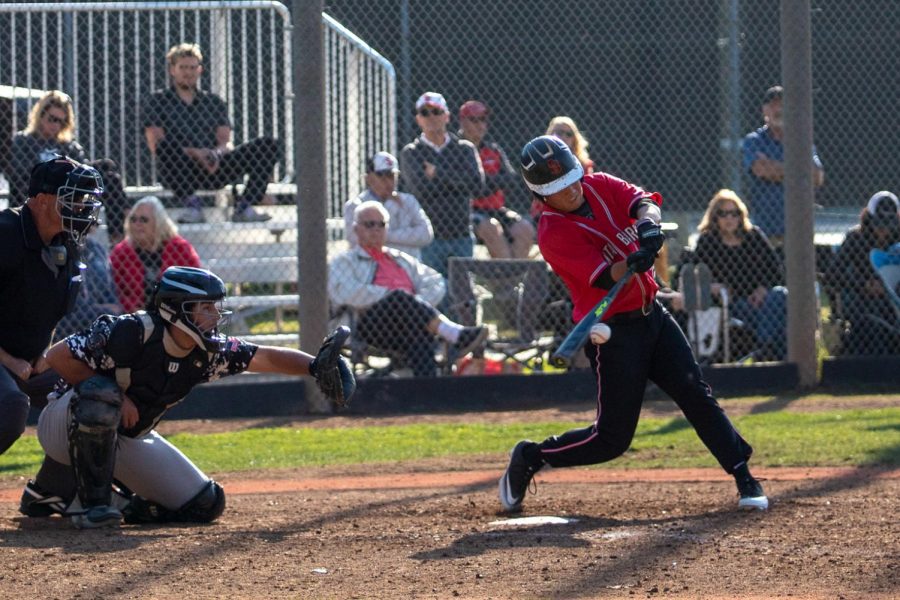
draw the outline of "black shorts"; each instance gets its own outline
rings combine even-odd
[[[523,220],[523,217],[514,211],[505,207],[497,209],[473,209],[471,218],[473,229],[476,229],[484,221],[492,218],[497,220],[501,225],[506,237],[510,239],[510,229],[516,224]]]

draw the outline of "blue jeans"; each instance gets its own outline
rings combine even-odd
[[[459,257],[472,258],[474,249],[474,236],[470,234],[466,237],[453,239],[436,239],[429,245],[422,249],[422,262],[431,267],[439,272],[446,278],[448,277],[448,259],[454,256]]]
[[[752,306],[746,298],[741,298],[733,302],[730,307],[730,316],[744,322],[755,334],[758,344],[772,352],[776,360],[783,360],[786,354],[786,333],[787,289],[781,286],[777,286],[770,289],[767,293],[762,304],[757,308]]]

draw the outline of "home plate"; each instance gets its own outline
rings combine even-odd
[[[577,522],[579,520],[554,516],[531,516],[526,517],[507,519],[494,521],[489,523],[490,526],[529,526],[552,525],[563,525]]]

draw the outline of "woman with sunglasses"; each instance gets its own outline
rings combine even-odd
[[[114,280],[120,303],[126,313],[146,308],[161,274],[170,266],[201,267],[200,260],[196,251],[189,241],[179,235],[177,226],[167,213],[159,199],[153,196],[148,196],[141,199],[132,207],[125,225],[125,238],[114,247],[110,255]]]
[[[62,91],[52,90],[42,95],[31,110],[26,128],[13,136],[10,151],[10,167],[7,175],[10,187],[11,206],[15,207],[24,203],[27,197],[29,175],[33,166],[59,155],[66,156],[97,169],[102,176],[105,190],[102,199],[104,206],[107,235],[112,244],[122,239],[124,214],[129,202],[124,192],[120,170],[116,162],[108,158],[87,161],[85,149],[75,138],[75,115],[72,99]]]
[[[783,266],[780,258],[762,231],[751,223],[746,205],[736,193],[727,189],[721,189],[712,197],[698,227],[700,233],[696,247],[696,259],[710,267],[713,281],[711,288],[714,296],[719,296],[721,288],[727,288],[730,300],[730,316],[745,323],[756,336],[755,358],[762,360],[783,360],[786,353],[786,339],[785,335],[787,290],[783,285]]]
[[[10,152],[10,167],[8,175],[12,207],[23,205],[27,197],[29,175],[33,166],[59,155],[67,156],[83,164],[86,159],[84,148],[74,139],[74,112],[71,100],[67,94],[58,90],[51,90],[42,95],[30,112],[27,127],[13,136]]]

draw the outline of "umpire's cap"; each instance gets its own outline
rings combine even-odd
[[[95,196],[101,196],[104,190],[101,176],[97,170],[92,167],[80,163],[66,156],[57,155],[49,160],[39,163],[33,167],[30,176],[28,192],[28,197],[34,197],[41,193],[45,193],[57,195],[60,188],[67,186],[83,193]]]
[[[524,146],[521,155],[521,164],[522,174],[527,186],[535,193],[541,196],[547,196],[560,191],[581,179],[584,174],[583,166],[572,153],[566,143],[556,136],[546,135],[533,139]]]

